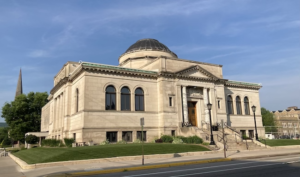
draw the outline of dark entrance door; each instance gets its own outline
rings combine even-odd
[[[192,125],[193,126],[197,126],[197,117],[196,106],[196,102],[188,102],[188,115],[189,121]]]

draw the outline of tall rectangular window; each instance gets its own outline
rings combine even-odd
[[[76,143],[76,133],[73,133],[73,138],[75,141]]]
[[[127,132],[122,132],[122,140],[128,142],[132,142],[132,132],[130,131],[125,131]]]
[[[106,139],[110,140],[108,141],[111,142],[117,142],[117,132],[106,132]]]
[[[137,131],[137,139],[138,139],[142,141],[142,131]],[[143,131],[143,141],[146,141],[146,131]]]
[[[172,97],[169,97],[169,106],[172,107],[173,106],[172,103]]]
[[[130,109],[130,91],[128,87],[123,87],[121,90],[121,110],[123,110],[130,111],[131,107]]]

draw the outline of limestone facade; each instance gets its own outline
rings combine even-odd
[[[207,102],[212,104],[211,114],[212,124],[218,123],[222,120],[232,127],[239,131],[245,131],[247,135],[254,131],[254,121],[251,106],[255,104],[256,110],[260,110],[259,90],[261,86],[260,84],[232,81],[223,78],[222,65],[212,64],[188,60],[180,59],[164,45],[153,39],[145,39],[153,43],[150,48],[148,43],[144,46],[138,42],[136,43],[139,48],[128,50],[119,58],[119,66],[115,66],[85,62],[67,62],[54,78],[54,86],[50,93],[48,104],[44,106],[42,110],[41,131],[49,131],[48,138],[75,138],[77,142],[86,142],[92,140],[97,143],[110,139],[114,141],[119,141],[129,136],[128,141],[134,141],[140,138],[141,133],[140,118],[144,117],[145,121],[144,129],[147,142],[151,141],[163,134],[172,135],[187,135],[194,134],[193,130],[188,132],[183,127],[191,127],[204,128],[204,124],[209,122],[209,111],[207,107]],[[256,117],[259,136],[264,136],[264,131],[260,111],[256,111]],[[112,96],[108,90],[112,85],[115,91]],[[123,94],[122,88],[130,89],[128,94]],[[233,112],[229,112],[228,103],[232,104]],[[142,96],[137,94],[138,89],[142,90]],[[249,99],[245,105],[244,98]],[[231,95],[232,103],[228,100]],[[241,101],[237,102],[238,96]],[[240,110],[238,115],[236,109]],[[158,47],[154,48],[157,43]]]

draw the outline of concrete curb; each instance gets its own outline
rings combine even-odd
[[[91,159],[85,160],[64,161],[58,162],[42,163],[32,164],[28,164],[24,161],[17,157],[9,153],[9,156],[23,169],[33,169],[49,167],[61,166],[74,165],[82,164],[95,163],[116,162],[124,161],[139,160],[141,159],[141,155],[137,156],[126,156],[110,158]],[[165,154],[145,155],[144,157],[145,159],[166,158],[173,158],[180,157],[195,156],[209,154],[216,154],[221,152],[215,151],[200,151],[198,152],[191,152],[179,153]]]
[[[282,156],[293,155],[300,155],[300,152],[295,152],[291,153],[285,153],[277,154],[263,155],[249,156],[241,157],[231,158],[231,160],[236,160],[251,159],[259,158],[270,157]]]
[[[74,177],[77,176],[84,176],[93,175],[104,174],[121,172],[130,171],[144,170],[151,169],[160,168],[164,168],[171,167],[188,165],[197,164],[211,163],[222,162],[231,161],[231,158],[225,158],[221,159],[216,159],[206,160],[194,161],[182,162],[172,163],[153,165],[141,166],[133,167],[121,168],[104,170],[85,172],[78,172],[66,174],[68,176]]]

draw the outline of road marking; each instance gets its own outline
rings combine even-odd
[[[266,166],[278,165],[282,163],[275,163],[277,164],[273,164],[259,165],[255,166],[243,167],[228,169],[224,170],[219,170],[207,172],[203,172],[190,174],[179,175],[175,176],[170,176],[172,177],[176,177],[187,176],[196,175],[203,174],[214,173],[219,172],[230,171],[242,169],[251,168]]]
[[[158,172],[153,173],[141,174],[136,175],[124,176],[122,177],[126,177],[143,176],[154,175],[156,174],[171,173],[185,171],[190,171],[202,169],[214,168],[221,167],[229,166],[240,165],[246,164],[257,163],[257,161],[253,162],[247,162],[239,163],[231,164],[223,165],[215,166],[207,167],[195,168],[191,169],[177,170],[172,171]],[[265,160],[268,162],[279,160],[286,160],[298,158],[300,157],[293,157],[291,158],[276,159],[272,160]],[[264,162],[263,160],[262,162]]]

